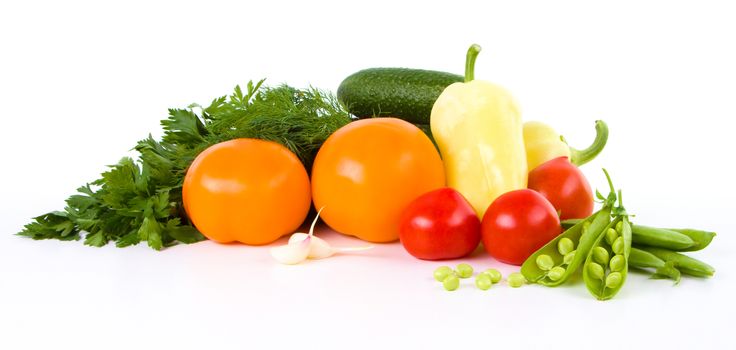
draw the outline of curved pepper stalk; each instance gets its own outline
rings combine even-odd
[[[594,159],[603,149],[607,143],[609,131],[606,123],[602,120],[596,120],[596,136],[592,144],[587,148],[580,150],[570,147],[570,162],[577,166],[580,166]],[[567,141],[561,136],[563,142],[567,143]]]

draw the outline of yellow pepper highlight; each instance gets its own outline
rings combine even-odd
[[[432,133],[442,156],[448,185],[462,194],[474,208],[477,214],[481,219],[490,204],[500,195],[509,191],[525,188],[527,184],[527,159],[524,144],[522,120],[516,103],[510,93],[500,86],[484,81],[473,81],[474,62],[480,50],[479,45],[472,45],[468,52],[466,67],[465,83],[453,83],[445,89],[434,104],[432,109],[430,123]]]
[[[593,143],[587,148],[583,150],[578,150],[569,146],[566,142],[564,138],[551,127],[543,123],[536,121],[531,121],[524,123],[523,131],[528,171],[531,171],[540,165],[552,159],[564,156],[569,158],[574,165],[579,166],[588,162],[598,155],[606,145],[608,136],[608,129],[606,123],[599,119],[596,123],[596,137]]]

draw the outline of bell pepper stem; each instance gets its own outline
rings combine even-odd
[[[580,166],[592,160],[602,151],[606,144],[608,139],[608,128],[606,123],[601,120],[596,120],[596,136],[592,144],[587,148],[580,150],[570,147],[570,159],[571,163],[577,166]],[[567,143],[563,136],[561,140]]]
[[[469,47],[466,57],[465,72],[465,77],[464,82],[469,82],[474,80],[474,68],[476,59],[481,50],[481,48],[478,44],[474,44]]]

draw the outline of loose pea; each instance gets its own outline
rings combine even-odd
[[[453,273],[453,272],[451,268],[447,266],[441,266],[436,269],[435,270],[433,274],[435,280],[439,282],[442,282],[449,275]]]
[[[450,274],[444,279],[442,283],[445,290],[449,291],[453,291],[459,288],[459,280],[457,276],[453,274]]]
[[[610,245],[614,244],[613,243],[618,237],[619,236],[617,231],[616,230],[612,228],[608,228],[605,235],[605,241]]]
[[[507,279],[507,282],[510,287],[517,288],[522,286],[526,281],[525,277],[520,273],[516,272],[514,272],[509,275]]]
[[[616,288],[621,285],[622,279],[622,274],[619,272],[611,272],[606,278],[605,283],[606,287],[611,289]]]
[[[603,280],[604,274],[604,270],[602,266],[594,262],[591,262],[588,266],[588,270],[590,275],[594,278],[596,279]]]
[[[570,238],[564,237],[558,241],[558,250],[560,254],[565,255],[574,250],[574,244],[573,242]]]
[[[547,273],[547,276],[550,280],[555,281],[559,280],[564,274],[566,270],[562,267],[561,266],[557,266],[553,268]]]
[[[599,246],[594,248],[592,254],[594,260],[600,264],[604,266],[608,264],[609,260],[609,251],[604,248]]]
[[[624,267],[625,261],[623,255],[619,254],[616,254],[610,261],[610,267],[611,271],[616,271],[614,272],[622,271]]]
[[[563,259],[563,263],[564,265],[568,265],[571,263],[575,256],[576,252],[576,250],[574,250],[564,255]]]
[[[613,242],[612,247],[612,249],[615,254],[623,254],[624,250],[624,244],[623,237],[619,237]]]
[[[502,276],[502,274],[496,269],[491,268],[482,272],[482,274],[487,274],[490,278],[492,283],[497,283],[501,280]]]
[[[471,265],[464,263],[460,263],[462,264],[457,265],[456,270],[458,277],[463,278],[467,278],[471,277],[473,273],[473,269]]]
[[[554,265],[554,262],[551,256],[544,254],[540,254],[536,259],[536,263],[538,267],[542,270],[547,271],[551,269]]]
[[[493,283],[489,275],[484,273],[482,273],[477,276],[476,275],[475,284],[479,289],[483,290],[487,290],[490,288]]]
[[[616,224],[615,229],[618,233],[622,232],[623,226],[623,221],[620,221]]]

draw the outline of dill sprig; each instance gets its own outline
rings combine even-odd
[[[134,245],[144,241],[155,250],[179,243],[192,243],[206,239],[189,222],[182,205],[182,182],[188,166],[201,151],[214,144],[236,138],[257,138],[278,142],[293,151],[309,171],[319,147],[331,133],[352,120],[349,115],[332,94],[315,88],[297,89],[289,86],[265,87],[262,80],[256,83],[248,82],[246,92],[237,85],[232,95],[215,98],[207,108],[194,103],[185,109],[170,109],[168,118],[161,122],[165,133],[159,142],[150,136],[138,142],[134,149],[140,154],[137,160],[126,157],[102,174],[100,178],[79,188],[78,193],[68,197],[64,210],[47,213],[36,217],[17,234],[35,239],[79,240],[83,235],[85,245],[101,247],[112,241],[119,247]]]

